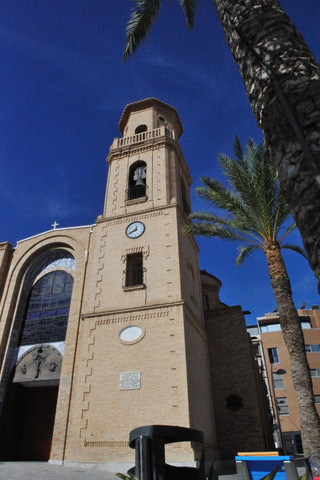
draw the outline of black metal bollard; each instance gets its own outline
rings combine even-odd
[[[129,446],[135,449],[135,467],[131,468],[128,472],[131,478],[137,477],[140,480],[180,480],[180,478],[184,480],[192,480],[196,479],[199,473],[199,469],[195,468],[177,467],[165,464],[165,444],[186,441],[191,441],[201,443],[203,442],[203,435],[200,431],[182,427],[159,425],[151,425],[149,426],[139,427],[131,431],[129,437]]]

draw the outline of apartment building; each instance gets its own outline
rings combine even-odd
[[[270,406],[273,413],[274,433],[276,446],[288,454],[303,454],[300,430],[300,421],[298,401],[293,385],[290,364],[289,354],[284,341],[279,320],[279,313],[275,311],[257,319],[258,327],[247,327],[256,348],[256,355],[263,371],[269,392]],[[318,305],[314,305],[311,309],[302,308],[298,310],[304,335],[306,351],[313,383],[314,395],[314,400],[318,413],[320,413],[320,311]]]

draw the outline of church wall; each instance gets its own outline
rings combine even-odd
[[[14,252],[11,271],[6,284],[6,299],[1,306],[2,315],[1,328],[2,351],[4,361],[2,365],[2,387],[4,388],[15,361],[17,340],[19,336],[22,320],[18,315],[18,301],[23,291],[25,275],[36,261],[58,248],[71,252],[76,262],[76,272],[70,272],[75,277],[66,338],[66,346],[63,359],[57,407],[56,422],[56,432],[54,441],[55,447],[54,456],[60,459],[63,452],[63,446],[65,437],[70,390],[72,379],[78,327],[80,318],[86,260],[90,239],[90,227],[66,230],[57,232],[53,230],[47,233],[19,242]]]
[[[188,407],[186,369],[184,348],[183,313],[181,306],[134,311],[126,314],[103,314],[99,316],[86,317],[81,324],[71,405],[68,437],[65,460],[71,462],[79,458],[83,461],[102,461],[107,462],[120,461],[133,462],[133,452],[127,446],[128,438],[130,430],[142,425],[155,424],[164,424],[190,426]],[[119,338],[120,330],[129,325],[134,325],[143,329],[143,335],[137,342],[125,343]],[[178,449],[179,461],[183,460],[183,450],[187,451],[190,460],[190,446],[183,446]],[[177,454],[172,454],[171,461],[177,460]],[[136,372],[130,382],[129,372]],[[123,383],[120,388],[121,377]]]
[[[218,445],[222,458],[233,458],[239,450],[244,451],[264,451],[272,449],[271,425],[269,425],[269,435],[266,434],[266,426],[263,422],[266,411],[262,412],[261,406],[262,400],[258,395],[262,393],[258,388],[250,341],[246,329],[241,306],[217,308],[206,313],[206,326],[208,334],[210,360],[212,376],[213,399]]]
[[[175,213],[175,207],[164,209],[159,209],[147,212],[141,212],[133,217],[125,217],[98,223],[94,231],[92,247],[89,258],[88,273],[88,279],[93,278],[86,283],[86,292],[83,313],[108,311],[138,307],[142,305],[164,304],[169,302],[180,301],[180,283],[178,249],[176,240]],[[139,251],[143,253],[144,278],[145,288],[124,288],[125,282],[126,259],[128,255]],[[134,219],[145,223],[145,233],[138,239],[128,239],[125,232],[127,227]]]
[[[182,282],[181,283],[181,293],[182,297],[185,302],[185,330],[186,354],[188,377],[188,387],[189,403],[191,424],[196,428],[204,432],[205,436],[206,455],[207,459],[216,458],[216,437],[213,412],[212,397],[212,390],[209,372],[210,368],[209,363],[208,346],[203,314],[201,285],[198,261],[198,248],[194,239],[190,236],[184,233],[182,229],[187,220],[187,216],[179,210],[177,221],[178,226],[177,231],[177,243],[180,247],[180,265]]]
[[[208,373],[209,369],[209,363],[207,339],[203,324],[199,322],[199,319],[194,317],[191,312],[186,309],[185,314],[185,326],[186,354],[188,378],[188,392],[189,400],[190,422],[192,427],[202,431],[204,434],[204,446],[206,450],[206,459],[211,460],[218,457],[216,434],[214,420],[214,414],[212,400],[212,389]]]

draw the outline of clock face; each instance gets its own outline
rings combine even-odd
[[[145,225],[141,222],[136,221],[136,222],[131,223],[127,228],[126,231],[126,235],[130,238],[137,238],[141,236],[144,233],[145,229]]]

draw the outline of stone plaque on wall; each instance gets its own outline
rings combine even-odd
[[[122,390],[131,390],[140,389],[141,383],[141,373],[139,372],[122,372],[120,374],[119,389]]]

